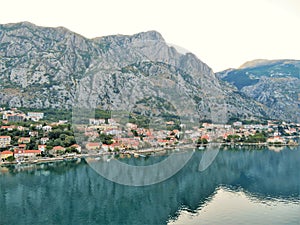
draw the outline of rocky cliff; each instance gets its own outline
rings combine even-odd
[[[300,61],[296,60],[255,60],[246,63],[238,69],[232,69],[218,73],[217,76],[223,80],[234,85],[242,93],[268,107],[268,111],[267,114],[272,118],[279,118],[294,121],[300,121]]]
[[[9,106],[43,108],[65,108],[70,109],[75,101],[87,106],[100,107],[106,109],[117,108],[134,110],[146,115],[155,111],[170,114],[175,114],[182,110],[184,114],[195,114],[195,109],[202,119],[211,119],[217,122],[223,122],[232,116],[237,116],[241,118],[260,117],[268,117],[268,106],[253,100],[253,96],[241,92],[233,86],[218,79],[210,68],[191,53],[181,54],[174,47],[170,47],[159,33],[155,31],[144,32],[129,36],[123,35],[116,35],[89,39],[61,27],[55,28],[39,27],[27,22],[23,23],[0,25],[0,104],[8,104]]]

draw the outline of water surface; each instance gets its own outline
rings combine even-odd
[[[195,152],[190,160],[181,171],[166,181],[153,185],[141,187],[126,186],[114,183],[100,176],[83,160],[74,162],[61,162],[17,168],[12,166],[7,170],[2,168],[0,174],[0,224],[53,224],[57,225],[64,224],[300,224],[300,147],[293,150],[287,148],[278,152],[267,150],[251,150],[247,149],[220,151],[213,163],[205,171],[199,171],[199,165],[203,152]],[[153,163],[162,160],[164,156],[146,158],[126,159],[128,163],[137,165]]]

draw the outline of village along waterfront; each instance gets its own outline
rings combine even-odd
[[[122,185],[110,181],[102,177],[91,168],[84,159],[79,160],[30,165],[18,165],[6,167],[1,167],[0,184],[0,224],[135,224],[240,224],[298,224],[300,220],[300,147],[283,147],[270,150],[265,148],[260,150],[245,148],[220,150],[214,161],[203,171],[199,170],[199,163],[206,151],[195,151],[186,165],[177,174],[162,182],[147,186],[137,187]],[[166,159],[168,155],[155,155],[148,157],[117,159],[123,162],[132,165],[144,166],[157,163]],[[116,159],[100,158],[97,163],[108,163]]]

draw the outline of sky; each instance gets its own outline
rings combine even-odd
[[[188,50],[196,55],[216,72],[229,68],[237,68],[245,62],[254,59],[300,59],[300,0],[150,0],[50,0],[1,0],[0,24],[28,21],[40,26],[48,26],[52,27],[63,26],[88,38],[92,38],[114,34],[131,34],[151,30],[155,30],[161,33],[167,42]]]

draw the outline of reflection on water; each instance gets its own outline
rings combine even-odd
[[[84,162],[65,162],[46,164],[41,167],[27,168],[17,173],[13,167],[6,171],[2,170],[0,177],[0,224],[125,224],[256,224],[299,224],[300,218],[300,148],[292,150],[286,149],[279,152],[264,150],[256,150],[220,151],[213,163],[205,171],[198,171],[203,152],[195,152],[192,158],[184,168],[174,176],[162,183],[143,187],[133,187],[116,184],[101,177]],[[158,161],[153,156],[149,160]]]
[[[233,191],[229,189],[221,187],[216,191],[211,199],[205,205],[193,212],[188,212],[190,210],[182,209],[178,218],[169,222],[170,225],[187,224],[191,225],[195,224],[250,224],[276,224],[280,225],[285,224],[299,224],[300,220],[299,215],[300,211],[299,202],[294,201],[276,200],[265,200],[250,196],[242,190],[238,191]]]
[[[242,190],[234,191],[220,186],[209,201],[195,212],[190,212],[184,209],[180,211],[180,216],[174,220],[170,220],[169,225],[185,224],[194,225],[201,223],[202,224],[276,224],[299,224],[299,217],[300,209],[299,202],[280,200],[269,200],[257,199],[254,197],[250,196]]]

